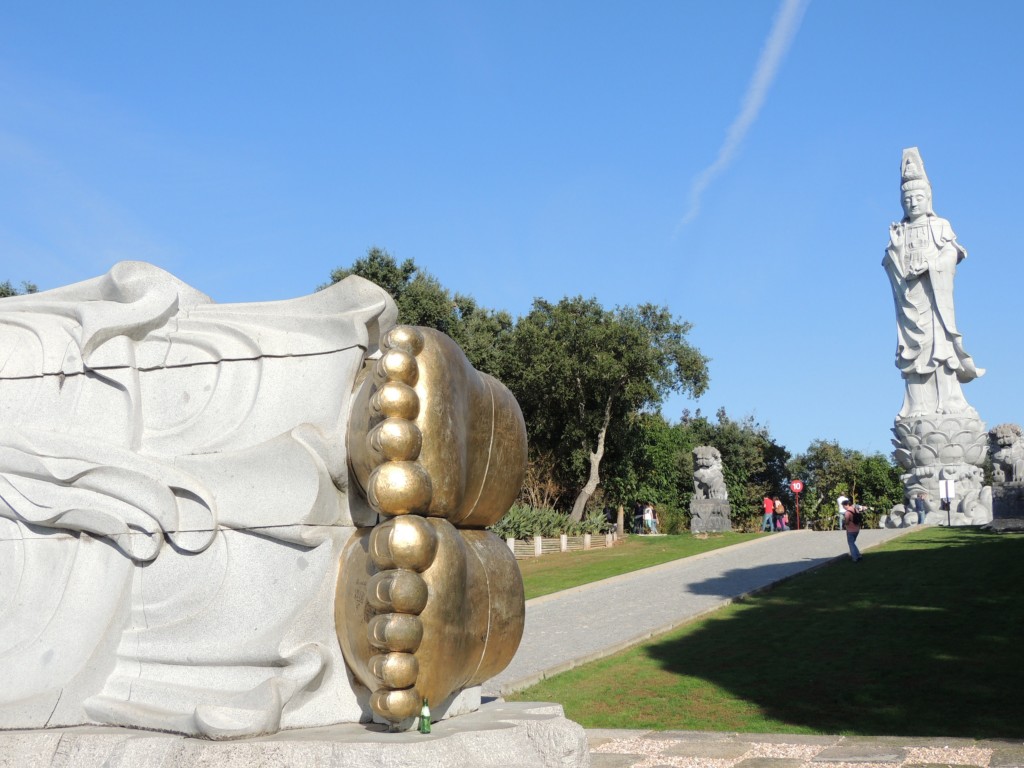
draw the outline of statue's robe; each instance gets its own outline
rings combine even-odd
[[[57,290],[0,300],[0,584],[0,728],[26,728],[95,722],[140,726],[222,737],[369,718],[369,710],[345,672],[330,613],[339,552],[355,526],[373,524],[376,516],[355,493],[349,495],[345,440],[353,382],[397,315],[393,301],[380,288],[355,276],[300,300],[221,306],[155,266],[125,261],[101,277]]]
[[[914,374],[926,377],[936,375],[955,376],[959,382],[965,383],[983,374],[964,347],[962,336],[956,325],[953,297],[953,288],[956,265],[966,257],[966,250],[958,243],[949,221],[932,214],[919,223],[904,221],[897,225],[902,233],[902,244],[898,247],[891,240],[882,263],[890,280],[896,311],[898,337],[896,363],[904,377]],[[915,275],[908,270],[910,259],[915,256],[920,259],[927,259],[929,266],[921,275]]]

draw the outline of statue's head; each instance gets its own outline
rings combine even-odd
[[[998,449],[1008,447],[1020,441],[1022,437],[1022,430],[1020,426],[1010,423],[1005,423],[996,426],[990,431],[989,435],[991,443]]]
[[[916,180],[903,183],[902,187],[901,202],[906,220],[914,221],[933,213],[932,208],[932,202],[930,185],[925,181]]]
[[[918,149],[914,147],[903,150],[901,166],[901,201],[906,219],[912,221],[917,220],[932,213],[931,187]]]
[[[707,468],[716,466],[721,464],[721,455],[717,448],[710,446],[697,446],[693,451],[696,467],[701,468]]]

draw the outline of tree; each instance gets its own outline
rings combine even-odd
[[[501,357],[504,347],[503,340],[511,334],[514,328],[514,322],[511,314],[504,310],[496,311],[479,306],[473,298],[467,295],[457,293],[454,298],[454,305],[457,321],[453,328],[452,337],[461,347],[474,367],[484,372],[497,376],[502,367]]]
[[[760,501],[763,497],[777,495],[787,482],[786,464],[790,453],[772,438],[767,427],[756,422],[751,415],[737,421],[729,417],[723,407],[716,412],[716,421],[712,422],[698,412],[694,417],[684,410],[683,419],[677,428],[685,435],[684,442],[690,451],[698,445],[709,445],[718,449],[722,457],[724,475],[728,491],[733,521],[743,527],[757,527],[761,513]]]
[[[9,280],[0,282],[0,298],[26,294],[36,293],[39,289],[35,284],[27,281],[23,281],[21,290],[16,289]]]
[[[599,485],[601,464],[610,438],[630,415],[656,408],[669,392],[685,392],[698,397],[708,384],[707,359],[685,340],[691,326],[672,317],[667,309],[649,304],[606,310],[595,300],[578,296],[553,303],[536,298],[531,311],[517,322],[513,331],[501,339],[500,378],[509,386],[523,409],[533,455],[553,454],[560,474],[557,484],[578,489],[571,511],[572,520],[581,520],[587,503]]]
[[[687,435],[675,425],[670,424],[660,413],[642,411],[629,415],[620,425],[613,425],[613,433],[602,466],[602,489],[607,502],[630,509],[636,501],[650,502],[657,508],[661,530],[666,533],[678,533],[686,529],[688,518],[688,505],[692,492],[692,447],[687,441]]]
[[[376,284],[390,294],[395,301],[399,311],[398,322],[402,324],[424,326],[434,328],[450,335],[452,327],[457,320],[452,297],[436,278],[416,266],[412,259],[407,259],[400,263],[385,250],[371,246],[364,258],[357,259],[350,268],[337,268],[331,272],[331,285],[351,275],[358,275]]]
[[[472,297],[460,294],[454,297],[434,276],[417,266],[411,258],[400,263],[385,250],[371,246],[365,257],[358,259],[348,268],[338,268],[332,271],[330,284],[336,283],[350,275],[358,275],[380,286],[394,298],[399,311],[398,320],[400,324],[429,327],[449,335],[462,347],[471,363],[480,370],[493,374],[497,367],[498,337],[509,332],[514,324],[508,312],[494,312],[479,306]]]
[[[835,441],[814,440],[805,453],[796,456],[788,465],[790,476],[802,479],[805,484],[805,513],[808,518],[831,523],[838,510],[835,501],[842,494],[879,512],[887,512],[893,505],[902,501],[903,491],[899,469],[886,457],[879,453],[866,456],[859,451],[843,448]]]

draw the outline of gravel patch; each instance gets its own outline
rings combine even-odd
[[[748,748],[741,752],[739,743],[715,742],[698,740],[656,739],[646,736],[610,740],[592,748],[593,755],[608,755],[629,756],[634,760],[628,768],[733,768],[745,760],[750,765],[764,765],[773,760],[784,761],[777,765],[798,765],[802,768],[909,768],[913,766],[964,766],[972,768],[989,768],[994,749],[967,746],[947,747],[904,747],[905,753],[901,760],[883,759],[878,762],[864,761],[849,762],[831,761],[823,762],[815,761],[816,756],[830,749],[827,744],[764,742],[754,742],[744,745]],[[679,754],[700,751],[704,754]]]

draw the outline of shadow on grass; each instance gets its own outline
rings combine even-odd
[[[846,560],[787,582],[693,628],[646,647],[646,653],[666,671],[709,681],[732,695],[757,705],[767,717],[795,726],[829,733],[1024,738],[1024,671],[1020,650],[1024,620],[1024,537],[995,535],[972,529],[932,529],[893,541],[885,550],[869,552],[859,565]],[[692,591],[719,594],[734,576],[689,586]]]

